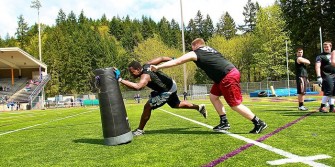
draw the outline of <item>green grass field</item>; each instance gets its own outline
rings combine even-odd
[[[218,166],[230,167],[243,166],[274,166],[273,162],[283,162],[278,166],[288,167],[323,166],[335,166],[335,113],[323,113],[315,112],[319,106],[320,97],[316,97],[317,101],[304,103],[311,111],[298,111],[296,97],[289,98],[245,98],[243,104],[247,105],[251,110],[268,124],[268,128],[260,134],[248,134],[253,127],[252,123],[236,113],[226,106],[227,113],[231,126],[230,133],[213,132],[210,127],[218,124],[219,118],[209,100],[203,100],[191,101],[196,104],[205,103],[208,111],[208,118],[204,119],[196,110],[183,110],[171,109],[167,104],[160,109],[154,110],[145,130],[145,135],[134,138],[131,143],[115,146],[104,146],[99,107],[67,108],[5,112],[0,112],[0,166],[87,166],[113,166],[117,167],[152,166],[156,167],[169,166],[177,167],[182,166],[201,166],[216,162]],[[138,125],[144,103],[138,104],[127,102],[126,107],[131,128],[135,129]],[[184,119],[168,112],[174,113],[189,119]]]

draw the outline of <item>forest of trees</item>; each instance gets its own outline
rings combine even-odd
[[[206,43],[219,51],[241,71],[242,82],[256,82],[261,81],[269,77],[273,80],[281,80],[287,78],[286,57],[286,41],[288,45],[289,69],[290,77],[294,77],[295,47],[303,47],[305,55],[312,63],[309,68],[310,80],[315,80],[314,64],[316,55],[320,53],[320,37],[319,30],[321,26],[323,41],[333,41],[335,37],[335,4],[330,0],[281,0],[266,8],[262,8],[258,4],[248,0],[243,9],[244,25],[237,25],[228,12],[222,11],[222,15],[215,26],[209,15],[204,16],[200,10],[184,26],[186,51],[191,51],[190,42],[197,37],[205,39]],[[72,12],[67,14],[60,9],[54,26],[42,25],[42,61],[48,65],[48,73],[52,76],[45,90],[48,97],[60,94],[78,94],[91,93],[92,87],[93,69],[115,66],[122,70],[122,77],[132,80],[126,69],[129,62],[137,60],[143,63],[158,56],[165,56],[178,57],[182,55],[183,49],[181,35],[181,27],[176,20],[168,20],[163,17],[157,23],[147,16],[142,16],[141,19],[120,18],[116,16],[108,18],[104,14],[100,19],[94,20],[86,16],[83,10],[78,17]],[[0,47],[19,47],[38,59],[38,24],[29,27],[21,14],[18,18],[18,26],[15,36],[0,37]],[[207,76],[192,63],[187,63],[186,68],[187,84],[198,84],[211,83]],[[179,87],[183,87],[183,66],[163,70],[175,79]]]

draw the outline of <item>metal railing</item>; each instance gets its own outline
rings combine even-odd
[[[51,78],[50,75],[45,75],[41,81],[38,85],[33,91],[28,98],[29,100],[30,105],[32,106],[32,103],[38,95],[42,90],[47,83]]]

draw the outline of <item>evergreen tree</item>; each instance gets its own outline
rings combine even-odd
[[[185,38],[185,45],[187,50],[191,50],[191,43],[195,38],[202,37],[203,23],[203,16],[200,11],[199,9],[195,17],[195,18],[190,20],[188,26],[186,27]]]
[[[60,9],[57,16],[56,21],[56,25],[61,25],[59,24],[65,23],[66,19],[66,15],[62,9]]]
[[[19,46],[21,49],[25,49],[28,44],[28,29],[29,31],[28,23],[24,21],[23,15],[20,15],[18,18],[18,26],[17,30],[15,34],[17,38],[18,43],[19,41]]]
[[[9,33],[7,33],[5,38],[4,41],[4,46],[7,47],[17,47],[18,45],[17,46],[17,41],[14,37],[10,37]]]
[[[139,42],[143,41],[143,37],[141,32],[140,31],[140,26],[139,21],[135,20],[133,21],[127,16],[125,20],[123,22],[123,33],[124,33],[120,40],[122,44],[122,45],[128,52],[132,53],[134,48]]]
[[[48,73],[51,77],[51,79],[48,83],[45,90],[47,96],[53,96],[62,93],[61,88],[62,67],[62,61],[63,63],[62,55],[65,51],[66,52],[64,44],[65,37],[63,32],[60,27],[56,27],[48,34],[48,38],[45,42],[44,49],[44,61],[48,66]]]
[[[188,24],[188,25],[185,30],[185,44],[186,50],[191,50],[191,42],[196,38],[200,37],[200,33],[197,28],[197,26],[193,19],[191,19]]]
[[[86,24],[88,21],[89,20],[85,17],[84,12],[83,10],[82,10],[79,16],[78,21],[79,24],[82,25]]]
[[[115,37],[116,37],[117,40],[121,40],[122,37],[124,33],[123,25],[122,20],[118,17],[116,17],[114,16],[111,21],[109,25],[109,33]]]
[[[141,30],[143,38],[144,39],[145,39],[153,37],[153,36],[156,32],[156,23],[150,18],[143,16],[142,15]]]
[[[158,31],[160,36],[162,40],[166,45],[171,46],[173,45],[171,39],[172,39],[171,34],[172,32],[170,28],[170,24],[168,20],[164,17],[158,22],[157,27],[158,25]]]
[[[229,14],[227,11],[225,14],[221,16],[219,23],[217,23],[217,34],[221,35],[225,37],[227,38],[225,39],[230,39],[236,35],[236,31],[237,32],[235,23],[233,19]]]
[[[108,26],[109,22],[105,14],[103,14],[99,21],[101,26]]]
[[[202,35],[201,34],[201,30],[203,29],[203,16],[200,10],[199,9],[194,19],[194,23],[196,27],[195,28],[197,32],[198,30],[198,34]]]
[[[178,23],[173,19],[172,18],[170,26],[171,28],[170,32],[171,38],[170,36],[171,45],[168,45],[173,47],[175,48],[179,48],[177,49],[182,50],[182,35],[180,27]]]
[[[244,14],[244,25],[240,25],[238,29],[243,32],[245,33],[252,32],[254,29],[256,25],[256,16],[257,12],[259,9],[259,5],[256,1],[256,3],[251,2],[251,0],[248,0],[247,4],[244,7],[243,16]]]
[[[191,42],[196,38],[202,37],[205,41],[209,39],[213,36],[214,32],[214,28],[213,23],[209,15],[207,15],[205,20],[203,17],[203,16],[199,10],[196,15],[195,18],[190,20],[187,27],[186,26],[185,39],[185,44],[187,49],[190,50],[191,50]]]
[[[208,40],[213,36],[214,32],[214,28],[213,23],[209,15],[208,16],[207,14],[206,19],[203,20],[201,32],[201,36],[204,40]]]

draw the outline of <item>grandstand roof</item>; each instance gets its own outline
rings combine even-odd
[[[7,48],[0,48],[0,69],[10,69],[14,68],[15,69],[34,68],[39,68],[40,66],[45,69],[47,69],[47,65],[40,61],[21,49],[17,47],[9,47]]]

